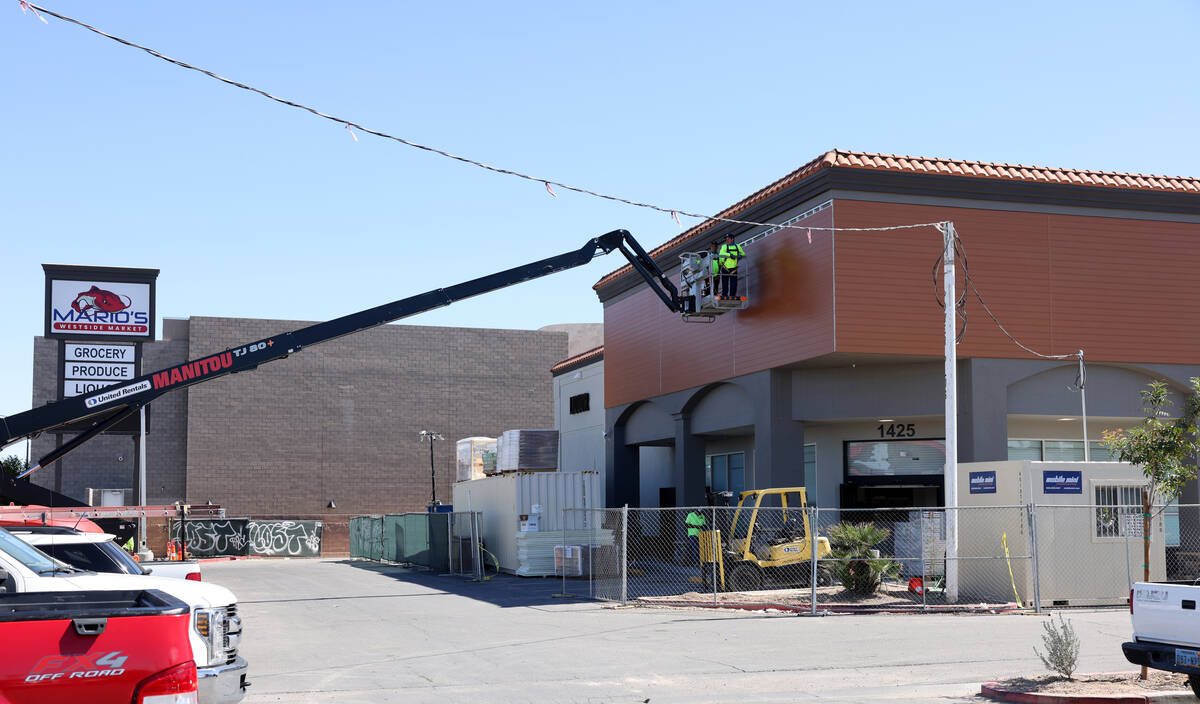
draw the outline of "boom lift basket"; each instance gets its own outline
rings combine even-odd
[[[705,318],[710,322],[720,315],[732,310],[740,310],[747,308],[748,292],[748,279],[744,274],[744,270],[741,266],[736,274],[738,295],[734,297],[720,297],[721,279],[727,274],[714,274],[711,253],[705,251],[681,253],[680,296],[692,298],[695,302],[694,309],[685,319],[690,317]]]

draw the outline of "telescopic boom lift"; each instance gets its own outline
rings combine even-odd
[[[670,310],[686,316],[693,313],[694,300],[683,296],[627,230],[615,230],[589,240],[582,248],[451,286],[441,288],[233,348],[144,375],[120,385],[110,386],[88,395],[68,398],[0,419],[0,447],[81,421],[91,421],[88,429],[40,459],[37,464],[26,470],[22,477],[50,464],[168,392],[227,375],[252,370],[263,364],[300,352],[304,348],[451,304],[464,299],[587,264],[599,253],[620,252]]]

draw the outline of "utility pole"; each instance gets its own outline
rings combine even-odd
[[[445,438],[439,433],[428,430],[422,430],[419,434],[422,441],[428,441],[430,450],[431,493],[431,506],[437,506],[436,491],[436,483],[434,459],[434,441],[441,440]]]
[[[948,221],[942,224],[944,255],[945,363],[945,443],[944,496],[946,527],[945,593],[948,603],[956,603],[958,598],[958,576],[957,553],[958,544],[957,445],[957,408],[956,341],[957,337],[955,264],[954,259],[955,231],[953,223]]]

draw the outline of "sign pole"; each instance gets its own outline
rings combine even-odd
[[[956,349],[957,327],[956,319],[955,244],[955,230],[952,222],[942,223],[944,254],[945,363],[945,440],[946,454],[944,474],[944,500],[946,515],[946,539],[945,592],[948,603],[956,603],[958,598],[958,575],[957,552],[958,545],[957,444],[957,406]]]
[[[139,411],[140,433],[139,451],[138,506],[146,506],[146,406],[142,405]],[[142,516],[139,520],[139,556],[144,560],[154,559],[147,546],[147,529],[146,518]]]

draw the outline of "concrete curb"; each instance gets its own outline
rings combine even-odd
[[[221,557],[199,558],[195,559],[199,563],[209,563],[229,561],[255,559],[262,559],[261,556],[223,556]]]
[[[982,684],[980,694],[990,699],[1018,704],[1153,704],[1192,702],[1198,701],[1191,691],[1184,690],[1155,692],[1144,694],[1086,695],[1061,695],[1021,692],[1005,689],[997,682],[993,681]]]

